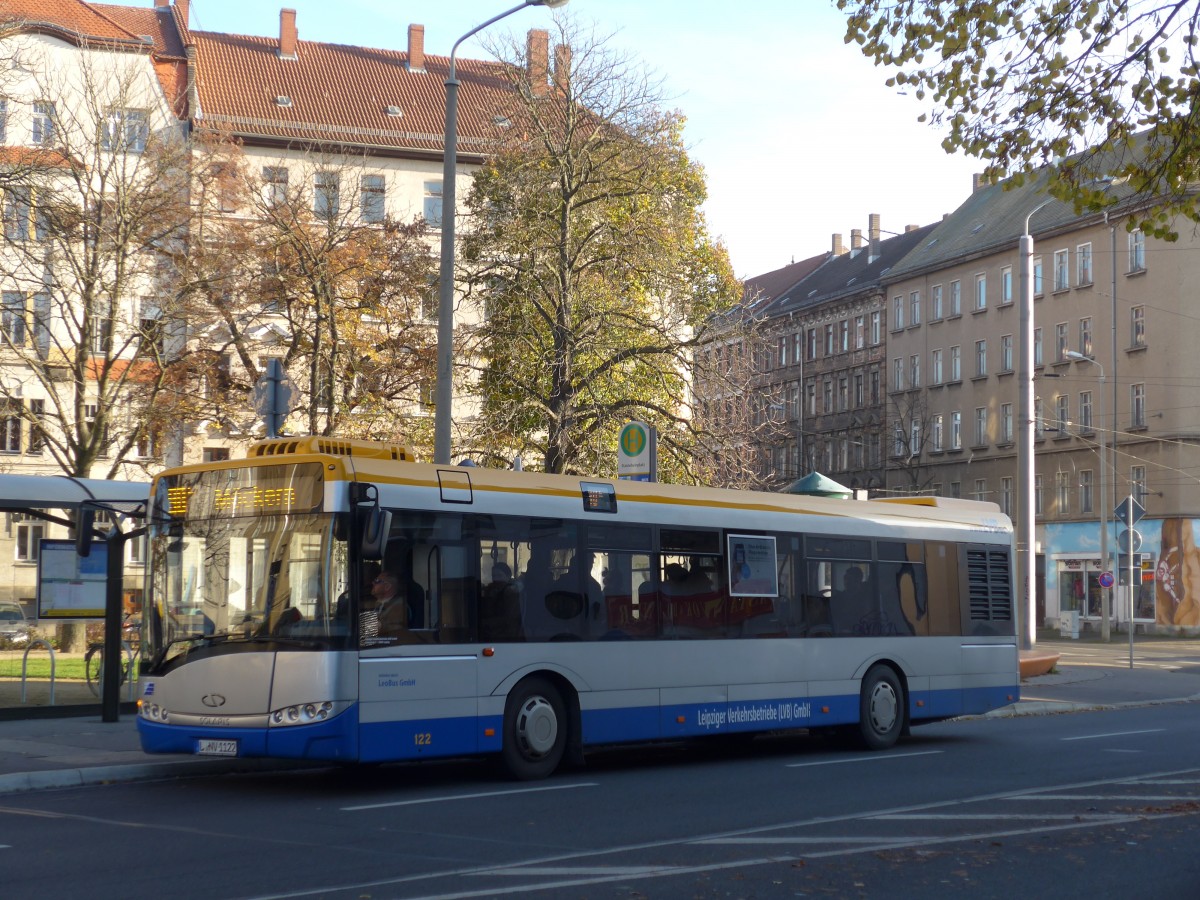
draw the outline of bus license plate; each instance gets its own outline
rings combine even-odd
[[[238,740],[198,739],[197,744],[197,755],[236,757],[238,753]]]

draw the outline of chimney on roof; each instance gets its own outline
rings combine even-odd
[[[982,173],[973,173],[971,177],[971,194],[986,186],[986,182]]]
[[[296,10],[284,8],[280,12],[280,30],[278,54],[281,59],[297,59],[297,52],[298,34],[296,24]]]
[[[554,50],[554,68],[553,75],[556,88],[560,91],[565,93],[569,87],[571,64],[571,50],[569,46],[564,44],[557,44]]]
[[[154,0],[154,6],[156,9],[159,8],[169,7],[170,3],[170,0]]]
[[[832,247],[831,251],[833,256],[836,257],[844,254],[845,250],[843,243],[842,235],[838,233],[832,234]]]
[[[869,245],[869,262],[873,262],[880,257],[881,249],[881,218],[879,214],[869,214],[869,221],[868,235]]]
[[[546,93],[548,82],[549,52],[549,35],[547,30],[541,29],[530,29],[527,38],[527,71],[532,93],[535,97],[541,97]]]
[[[907,224],[904,229],[904,233],[910,233],[914,231],[919,230],[920,226],[916,224]]]
[[[424,26],[419,24],[410,24],[408,28],[408,58],[407,67],[409,71],[424,72]]]
[[[189,0],[175,0],[175,6],[184,27],[189,27]]]
[[[197,89],[197,51],[195,45],[190,45],[185,48],[187,79],[187,109],[186,114],[188,118],[196,117],[199,112]]]
[[[851,229],[851,251],[859,251],[863,246],[862,229]]]

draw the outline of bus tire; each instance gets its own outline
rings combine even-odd
[[[548,680],[537,677],[530,677],[520,682],[509,695],[506,702],[501,756],[504,767],[510,775],[518,780],[534,780],[547,777],[554,772],[562,761],[567,743],[568,721],[565,705],[559,691]]]
[[[868,750],[883,750],[894,746],[905,726],[905,712],[906,704],[903,686],[895,671],[886,665],[878,664],[869,669],[862,681],[858,733],[862,743]]]

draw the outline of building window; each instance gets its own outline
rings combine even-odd
[[[823,382],[823,405],[822,412],[827,414],[833,412],[833,383],[831,378],[826,377]]]
[[[838,406],[839,410],[844,411],[849,408],[849,393],[848,380],[847,376],[843,375],[838,378]]]
[[[939,348],[931,351],[931,384],[937,385],[942,383],[943,379],[943,351]]]
[[[909,384],[909,388],[916,388],[920,387],[920,354],[915,354],[910,357]]]
[[[1055,326],[1055,361],[1060,362],[1066,359],[1065,353],[1069,348],[1068,323],[1057,323]]]
[[[974,480],[973,499],[977,501],[982,502],[987,499],[987,494],[986,479],[980,478]]]
[[[1001,353],[1000,366],[1001,372],[1011,372],[1013,369],[1013,335],[1001,335],[1000,355]]]
[[[919,455],[922,450],[922,422],[920,418],[914,416],[910,424],[908,455],[910,459]]]
[[[1045,423],[1044,404],[1040,397],[1035,397],[1034,404],[1034,431],[1035,439],[1043,439],[1045,431]]]
[[[36,146],[49,146],[53,144],[56,136],[55,131],[56,114],[54,103],[46,101],[38,101],[33,103],[32,136],[32,143]]]
[[[1079,329],[1079,353],[1088,357],[1092,356],[1093,351],[1092,328],[1092,319],[1089,317],[1080,318]]]
[[[1145,508],[1148,498],[1148,491],[1146,475],[1146,467],[1141,465],[1131,466],[1130,473],[1130,492],[1136,501]]]
[[[806,407],[809,415],[815,415],[817,411],[816,406],[816,383],[811,381],[806,384]]]
[[[1056,509],[1057,515],[1062,516],[1070,515],[1070,472],[1060,471],[1055,473]]]
[[[1069,396],[1065,394],[1056,395],[1056,417],[1055,428],[1060,437],[1067,433],[1067,429],[1069,418]]]
[[[1080,478],[1079,511],[1082,514],[1093,513],[1093,474],[1092,470],[1081,470],[1079,474]]]
[[[31,195],[28,188],[10,187],[4,190],[3,217],[4,237],[9,240],[23,242],[28,240],[30,235],[30,223],[32,211]]]
[[[786,335],[779,335],[777,343],[777,348],[778,364],[780,368],[786,367],[788,363],[788,343]]]
[[[24,513],[11,513],[11,521],[14,530],[15,546],[15,560],[24,563],[38,563],[40,552],[40,544],[45,532],[45,522]]]
[[[974,446],[983,446],[987,444],[988,440],[988,412],[986,407],[980,407],[975,409],[975,423]]]
[[[1038,366],[1043,365],[1043,330],[1039,327],[1034,329],[1033,336],[1033,347],[1034,357],[1033,362],[1034,366]]]
[[[904,328],[904,301],[902,295],[896,295],[893,299],[893,321],[892,326],[893,330],[898,330]]]
[[[1001,305],[1010,305],[1013,301],[1013,295],[1012,291],[1013,283],[1011,266],[1003,266],[1000,271],[1000,301]]]
[[[230,450],[226,447],[205,447],[203,450],[203,461],[207,462],[226,461],[230,459]]]
[[[986,340],[979,340],[975,342],[975,377],[987,376],[987,344]]]
[[[1012,476],[1002,476],[1000,480],[1001,482],[999,499],[1001,510],[1005,515],[1011,516],[1014,511],[1014,480]]]
[[[1079,397],[1079,424],[1081,429],[1088,431],[1093,430],[1093,396],[1091,391],[1081,391]]]
[[[1014,437],[1013,428],[1013,404],[1004,402],[1001,406],[1001,441],[1005,443],[1011,443]]]
[[[932,451],[939,452],[943,450],[943,416],[940,414],[934,414],[931,419],[932,443]]]
[[[932,286],[931,291],[931,304],[930,317],[931,321],[936,321],[943,318],[943,301],[942,296],[943,290],[941,284]]]
[[[986,274],[980,274],[975,275],[975,310],[979,311],[987,309],[987,291]]]
[[[332,219],[338,215],[340,204],[340,180],[338,172],[320,171],[315,174],[314,189],[314,214],[319,218],[327,220]]]
[[[1069,254],[1066,249],[1055,251],[1054,256],[1054,291],[1060,291],[1065,290],[1069,288]]]
[[[892,391],[898,391],[904,389],[904,362],[902,357],[896,357],[893,361],[893,380]]]
[[[41,455],[46,447],[46,435],[44,422],[45,416],[45,401],[41,399],[30,399],[29,404],[30,422],[27,452],[31,455]]]
[[[1145,383],[1137,383],[1130,386],[1131,427],[1138,428],[1146,426]]]
[[[1145,314],[1145,306],[1133,306],[1130,311],[1131,333],[1130,347],[1143,347],[1146,343]]]
[[[385,216],[385,181],[383,175],[364,175],[361,180],[360,189],[360,213],[363,221],[369,223],[382,223]]]
[[[1034,485],[1034,504],[1035,516],[1040,516],[1044,515],[1044,482],[1042,474],[1035,474]]]
[[[950,282],[949,286],[948,311],[948,316],[953,317],[961,315],[961,285],[960,281],[956,280]]]
[[[881,398],[880,393],[880,378],[881,376],[879,368],[875,368],[870,371],[870,400],[872,404],[878,404]]]
[[[1128,272],[1133,273],[1144,271],[1146,267],[1145,250],[1145,234],[1139,229],[1129,234],[1128,238],[1129,254],[1128,259],[1129,265]]]
[[[816,328],[808,328],[806,335],[806,358],[813,361],[817,356],[818,340]]]
[[[144,110],[115,109],[108,112],[102,125],[101,144],[104,151],[117,152],[142,153],[145,149],[149,133],[148,117]]]
[[[961,483],[957,481],[952,481],[950,484],[950,489],[949,496],[952,498],[961,498]]]
[[[834,326],[831,322],[824,326],[824,353],[826,357],[831,357],[835,351],[835,335]]]
[[[871,313],[871,320],[870,343],[877,346],[882,340],[882,313],[878,310]]]
[[[15,399],[9,399],[0,404],[0,452],[7,454],[17,454],[21,452],[22,446],[23,416],[23,402]]]
[[[4,291],[0,296],[0,331],[5,345],[15,348],[21,348],[25,346],[27,333],[26,320],[25,295],[21,292],[11,291]]]
[[[961,411],[952,411],[950,421],[950,448],[953,450],[958,450],[962,448],[961,420]]]
[[[900,422],[895,422],[893,432],[893,457],[899,458],[904,456],[904,431]]]
[[[424,217],[429,227],[433,229],[440,229],[442,225],[443,209],[443,181],[424,181]]]
[[[865,404],[865,384],[863,374],[859,372],[854,374],[854,404],[855,408],[862,408]]]
[[[1092,247],[1091,243],[1085,243],[1078,246],[1076,251],[1077,285],[1089,285],[1093,283],[1092,260]]]
[[[950,348],[950,382],[956,382],[961,381],[961,348],[956,345]]]
[[[1041,255],[1033,258],[1033,291],[1035,297],[1041,297],[1044,293],[1043,263]]]
[[[262,170],[263,194],[263,201],[268,208],[274,208],[287,203],[288,168],[280,166],[264,166]]]
[[[910,293],[909,313],[909,325],[914,326],[919,325],[921,321],[921,297],[919,291],[914,291]]]

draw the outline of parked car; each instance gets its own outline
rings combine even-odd
[[[28,642],[30,627],[20,605],[14,601],[0,601],[0,642],[7,642],[17,644]]]

